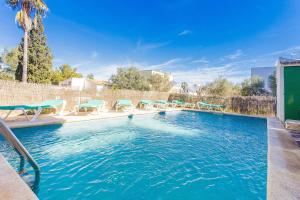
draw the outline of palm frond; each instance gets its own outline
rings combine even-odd
[[[19,27],[21,27],[25,30],[30,30],[31,28],[32,21],[30,17],[30,16],[27,15],[26,12],[22,11],[24,10],[19,10],[21,11],[18,11],[15,18],[15,22],[17,23]]]
[[[44,1],[42,0],[29,0],[34,7],[35,9],[40,10],[47,11],[48,9],[48,8]]]
[[[15,22],[20,26],[24,26],[24,12],[21,10],[16,13]]]
[[[18,0],[6,0],[6,3],[11,7],[15,9],[16,8],[17,8],[20,3],[20,1]]]

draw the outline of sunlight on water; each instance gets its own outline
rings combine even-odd
[[[66,156],[71,156],[75,154],[83,153],[89,151],[95,150],[101,148],[105,148],[110,145],[115,145],[119,143],[122,143],[127,142],[132,140],[136,137],[136,133],[132,132],[125,132],[119,133],[115,132],[117,133],[104,134],[98,133],[100,134],[93,134],[92,136],[88,136],[79,138],[64,140],[49,147],[49,146],[44,150],[48,155],[49,157],[54,158],[58,158]]]
[[[95,121],[91,121],[84,123],[74,123],[66,124],[60,129],[56,133],[60,141],[54,144],[46,149],[45,150],[49,155],[51,157],[57,158],[81,153],[98,149],[99,148],[104,148],[108,146],[133,140],[136,136],[136,133],[132,131],[122,132],[124,131],[118,131],[118,128],[128,125],[128,118],[119,118],[121,119],[107,120]]]
[[[85,135],[92,133],[99,133],[106,130],[119,127],[124,126],[128,124],[128,120],[125,118],[122,118],[118,119],[108,119],[97,121],[89,121],[85,123],[76,122],[67,124],[66,124],[55,134],[59,137],[73,137]],[[79,128],[77,124],[80,124],[80,128]]]
[[[189,129],[184,127],[178,126],[174,124],[168,123],[151,118],[146,118],[140,117],[132,120],[132,123],[136,126],[140,128],[150,129],[159,132],[157,133],[165,132],[171,134],[182,136],[195,136],[200,134],[201,132],[200,130],[194,129]]]
[[[202,131],[195,129],[190,129],[154,119],[153,120],[153,116],[147,116],[143,117],[136,117],[132,120],[129,121],[127,118],[122,118],[115,120],[92,121],[85,123],[80,123],[80,127],[75,123],[65,125],[57,131],[56,136],[61,140],[44,150],[52,158],[59,158],[72,155],[94,150],[100,148],[104,148],[111,145],[119,144],[134,140],[139,133],[133,130],[125,132],[117,129],[128,126],[148,129],[153,130],[158,133],[166,133],[175,135],[180,136],[197,136]],[[115,130],[109,132],[106,132],[111,129]]]

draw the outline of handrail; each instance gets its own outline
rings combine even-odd
[[[35,175],[35,177],[33,185],[31,186],[33,191],[34,191],[35,193],[38,188],[39,183],[40,179],[40,170],[39,166],[19,140],[17,138],[12,131],[1,118],[0,120],[0,134],[2,134],[7,141],[13,146],[15,150],[20,156],[20,163],[19,174],[24,172],[24,168],[25,164],[24,158],[30,164],[34,171]]]

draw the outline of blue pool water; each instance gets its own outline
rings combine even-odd
[[[266,133],[266,120],[254,118],[183,111],[170,113],[163,115],[134,116],[132,120],[125,118],[75,123],[69,123],[62,126],[57,125],[31,128],[15,129],[15,133],[39,164],[41,168],[41,181],[38,195],[40,199],[180,199],[266,199],[267,144]],[[8,144],[1,137],[0,142],[0,152],[9,160],[12,165],[17,166],[16,154],[12,152]]]

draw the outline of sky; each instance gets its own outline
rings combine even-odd
[[[202,84],[221,76],[235,82],[241,82],[244,78],[249,78],[251,67],[273,67],[279,57],[294,58],[300,58],[300,0],[294,0],[157,0],[148,1],[132,0],[106,0],[74,1],[44,0],[49,8],[44,20],[47,42],[52,51],[54,68],[66,63],[76,68],[83,74],[93,73],[97,79],[109,79],[118,67],[125,67],[134,66],[140,69],[153,69],[172,73],[177,83],[185,81],[191,84]],[[0,2],[0,49],[17,47],[22,37],[22,30],[18,28],[14,21],[16,12],[7,6],[4,0]]]

